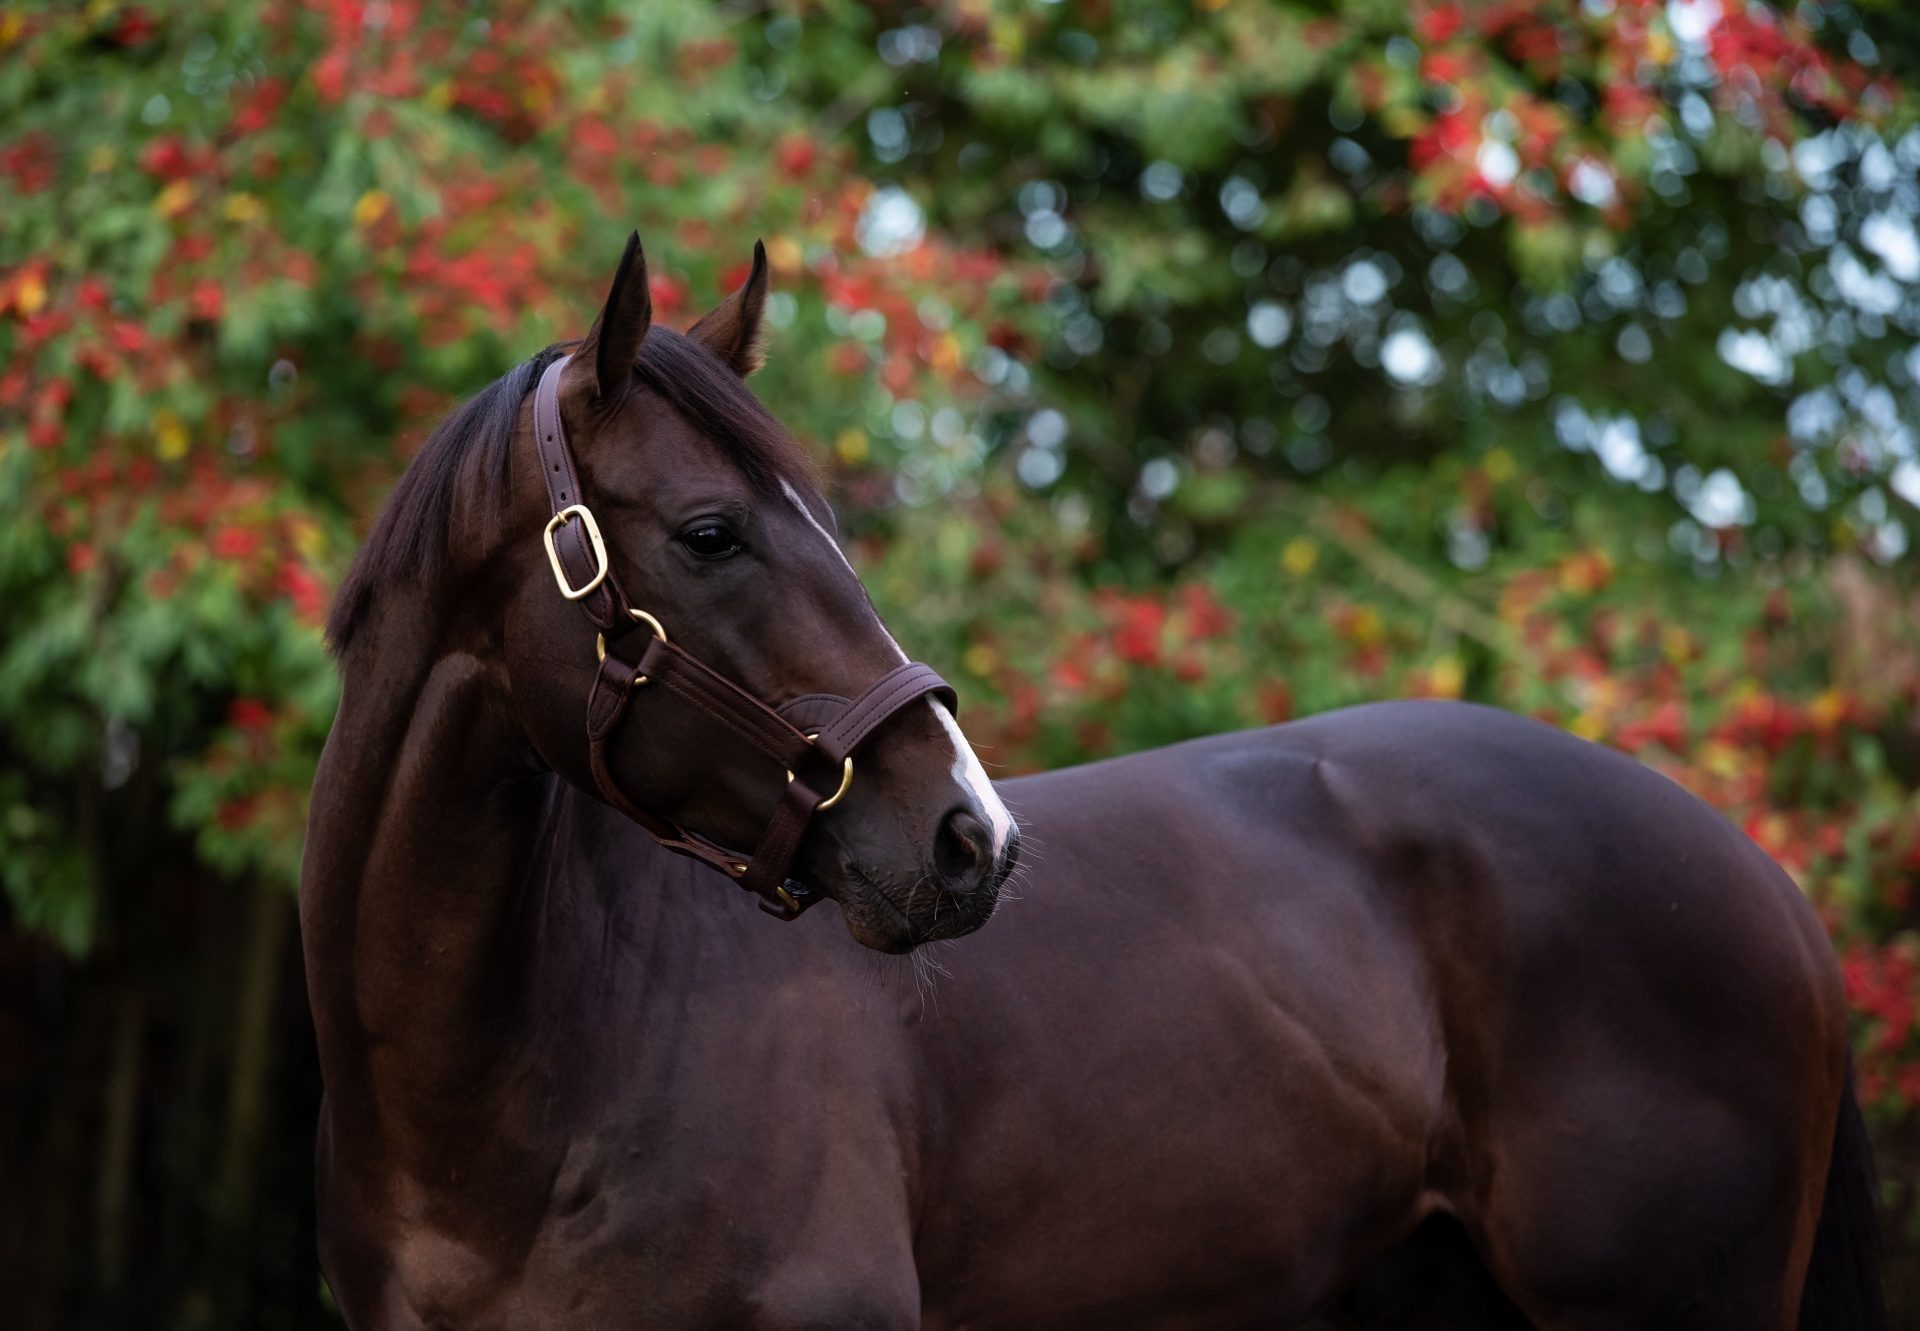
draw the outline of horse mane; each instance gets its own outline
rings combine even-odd
[[[325,631],[335,655],[343,654],[381,587],[419,584],[441,574],[447,557],[454,495],[464,473],[475,471],[486,509],[497,512],[511,495],[511,454],[522,404],[549,364],[578,344],[556,344],[508,371],[454,410],[434,429],[392,490],[334,598]],[[756,487],[771,494],[781,479],[814,481],[813,466],[807,454],[735,372],[697,340],[657,326],[648,332],[634,368],[638,377],[704,435],[722,446]]]

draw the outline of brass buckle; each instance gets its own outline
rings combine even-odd
[[[651,628],[655,637],[662,642],[667,642],[668,638],[661,623],[655,617],[644,611],[629,607],[627,614],[636,621],[645,623]],[[596,648],[597,660],[604,661],[606,654],[606,646],[604,633],[596,633]],[[632,682],[635,687],[648,683],[648,676],[637,674]]]
[[[833,795],[814,806],[814,811],[819,812],[829,810],[840,802],[850,789],[854,773],[853,758],[851,753],[843,758],[843,770],[840,785]],[[806,733],[807,740],[811,743],[817,741],[819,731]],[[786,774],[789,785],[795,780],[795,773],[787,769]]]
[[[580,600],[599,588],[609,574],[610,564],[602,535],[592,512],[583,504],[573,504],[550,517],[543,531],[543,542],[556,582],[563,597],[570,601]],[[595,574],[585,585],[577,589],[570,585],[556,548],[554,534],[561,527],[566,525],[574,514],[578,514],[585,524],[591,547],[598,566]]]
[[[787,890],[785,883],[778,883],[774,889],[774,897],[780,901],[780,908],[786,912],[780,917],[789,921],[801,912],[801,904],[793,898],[793,893]],[[735,878],[745,878],[747,874],[747,864],[741,860],[733,860],[728,866],[728,871]],[[760,897],[760,907],[772,915],[772,903],[765,897]]]

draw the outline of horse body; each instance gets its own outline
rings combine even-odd
[[[530,973],[544,978],[480,1082],[458,1087],[425,1171],[342,1162],[352,1194],[392,1199],[367,1247],[398,1255],[364,1294],[368,1325],[1287,1326],[1323,1306],[1435,1212],[1459,1216],[1506,1291],[1542,1326],[1661,1326],[1701,1299],[1730,1327],[1790,1327],[1845,1066],[1840,999],[1821,931],[1790,882],[1720,817],[1637,764],[1530,722],[1453,704],[1389,704],[1014,781],[1003,787],[1041,855],[1022,900],[949,955],[952,973],[925,991],[821,925],[774,931],[701,869],[660,854],[620,818],[544,777],[518,796],[534,855]]]
[[[300,900],[309,992],[326,1091],[318,1147],[322,1266],[353,1327],[1075,1328],[1287,1326],[1318,1312],[1350,1327],[1610,1329],[1869,1331],[1877,1326],[1870,1167],[1849,1087],[1837,970],[1813,913],[1781,870],[1712,810],[1630,760],[1535,723],[1460,704],[1385,704],[1004,783],[1002,802],[947,710],[952,694],[889,637],[836,543],[799,449],[740,382],[759,362],[767,266],[685,335],[654,329],[637,237],[586,340],[536,356],[451,415],[404,475],[338,595],[328,630],[342,661],[343,699],[314,786]],[[992,915],[1025,830],[1031,857],[1024,899],[950,954],[952,975],[923,990],[895,954],[971,932]],[[860,950],[808,908],[831,895]],[[790,923],[770,925],[729,882]]]
[[[954,960],[956,982],[942,989],[929,1075],[966,1108],[944,1144],[920,1245],[933,1325],[1288,1325],[1328,1299],[1435,1213],[1457,1217],[1508,1295],[1541,1326],[1793,1326],[1846,1064],[1843,1004],[1823,931],[1790,879],[1720,816],[1637,763],[1534,723],[1470,706],[1385,704],[1007,784],[1008,798],[1044,855],[1026,897]],[[1104,1299],[1035,1316],[1047,1298]]]

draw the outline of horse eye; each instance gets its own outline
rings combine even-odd
[[[723,525],[713,522],[703,522],[680,533],[679,540],[692,554],[705,559],[718,559],[733,554],[741,548],[741,544],[733,532]]]

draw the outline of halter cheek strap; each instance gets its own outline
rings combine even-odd
[[[590,770],[601,798],[639,824],[663,847],[715,867],[758,896],[762,907],[782,919],[794,919],[820,897],[786,875],[814,816],[837,805],[852,784],[855,754],[889,719],[930,694],[953,709],[955,692],[936,672],[921,663],[906,663],[884,675],[853,700],[830,694],[805,694],[776,711],[668,640],[665,628],[652,615],[635,607],[620,582],[600,528],[583,496],[559,409],[558,384],[569,356],[548,365],[535,390],[534,413],[536,450],[552,513],[541,535],[560,594],[576,603],[596,629],[600,665],[587,704],[587,738]],[[753,852],[742,855],[683,829],[637,804],[620,789],[607,761],[607,746],[643,689],[654,708],[691,708],[718,725],[729,738],[714,765],[743,762],[785,771],[786,786]],[[801,777],[802,772],[837,786],[829,792]]]

